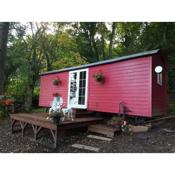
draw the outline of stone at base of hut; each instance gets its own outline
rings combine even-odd
[[[148,131],[150,127],[148,126],[139,126],[129,125],[130,130],[134,133],[145,132],[147,132]]]
[[[73,144],[72,147],[79,149],[89,150],[90,151],[99,152],[100,148],[90,146],[79,144]]]
[[[162,130],[168,133],[175,133],[175,130],[167,129],[168,128],[163,128]]]
[[[101,140],[104,141],[108,141],[109,142],[113,140],[111,138],[103,137],[95,135],[89,135],[86,137],[93,139]]]

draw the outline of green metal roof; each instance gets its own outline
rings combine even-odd
[[[44,75],[56,73],[60,72],[69,71],[81,69],[85,68],[92,67],[105,64],[109,64],[112,63],[126,60],[130,59],[137,58],[141,57],[146,56],[157,54],[160,50],[161,49],[155,49],[157,50],[146,51],[139,53],[129,55],[125,56],[118,57],[111,59],[103,61],[96,62],[88,64],[78,66],[74,67],[72,67],[56,70],[51,71],[42,73],[40,74],[41,76]]]

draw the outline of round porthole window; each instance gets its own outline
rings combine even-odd
[[[157,73],[161,73],[163,71],[163,67],[161,66],[156,66],[155,69],[156,74]]]

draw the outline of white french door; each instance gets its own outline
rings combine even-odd
[[[88,84],[88,69],[80,69],[82,70],[70,71],[69,74],[69,80],[68,97],[68,107],[76,108],[80,108],[84,109],[87,108],[87,104]]]

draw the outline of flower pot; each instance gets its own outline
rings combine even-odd
[[[59,112],[55,112],[51,114],[50,117],[53,123],[58,124],[60,123],[60,119],[62,116],[63,115]]]
[[[61,84],[61,80],[58,78],[53,80],[53,85],[58,86]]]
[[[93,75],[93,76],[96,81],[101,84],[105,83],[104,82],[104,77],[102,72],[98,72]]]

